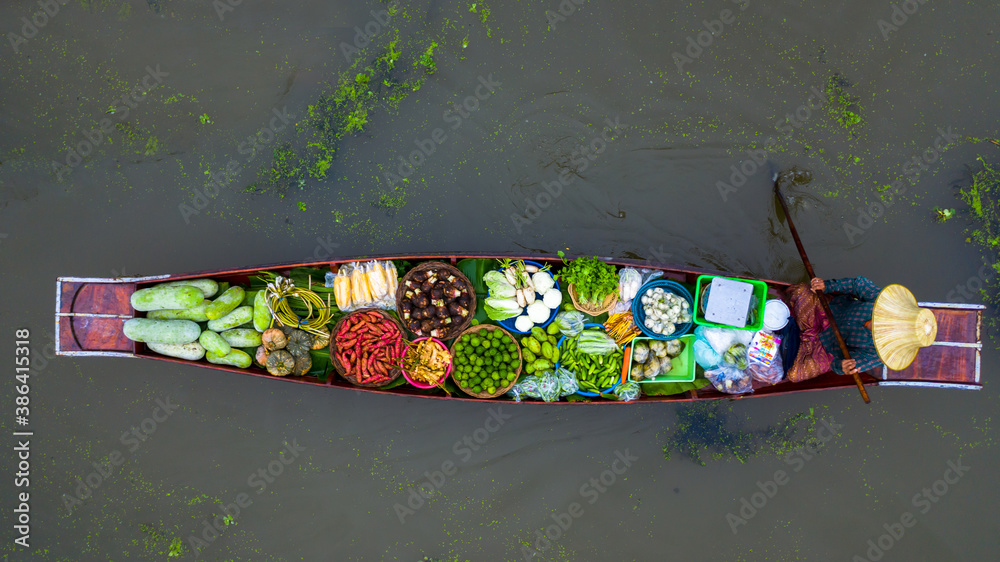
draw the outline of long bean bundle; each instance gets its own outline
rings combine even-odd
[[[287,326],[295,327],[320,336],[327,336],[325,328],[333,317],[333,312],[330,304],[328,292],[326,302],[313,290],[296,287],[291,279],[278,276],[273,282],[268,284],[265,290],[265,301],[269,310],[275,319]],[[304,319],[296,314],[289,299],[293,297],[297,298],[305,305],[306,311]]]

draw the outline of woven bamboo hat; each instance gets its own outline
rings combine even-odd
[[[875,347],[883,363],[891,370],[901,370],[910,365],[915,358],[919,348],[929,346],[935,341],[937,330],[936,318],[929,309],[919,307],[915,298],[911,292],[901,285],[895,284],[886,287],[879,293],[873,309],[872,330]]]

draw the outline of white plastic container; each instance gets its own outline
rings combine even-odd
[[[790,317],[790,312],[788,306],[782,301],[778,299],[772,299],[765,302],[763,325],[764,329],[774,332],[779,331],[787,325]]]

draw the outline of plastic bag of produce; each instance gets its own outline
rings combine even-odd
[[[365,270],[362,264],[352,263],[352,268],[350,271],[352,301],[355,308],[361,308],[369,305],[373,300],[369,291],[366,279]]]
[[[395,303],[395,294],[398,287],[398,272],[394,264],[391,260],[386,260],[381,263],[383,270],[383,276],[387,284],[387,297],[392,299]]]
[[[619,385],[615,391],[619,401],[633,401],[638,399],[641,394],[641,387],[637,382],[627,381]]]
[[[714,369],[719,364],[721,357],[706,340],[700,338],[695,341],[693,349],[696,363],[706,370]]]
[[[622,269],[619,273],[619,301],[624,302],[630,302],[634,298],[642,283],[642,276],[636,268],[629,267]]]
[[[560,383],[558,378],[550,371],[549,371],[538,377],[538,392],[539,396],[543,401],[548,402],[558,401],[560,394]]]
[[[353,268],[353,264],[344,264],[339,269],[333,281],[334,293],[336,303],[339,309],[343,311],[349,311],[354,310],[353,295],[352,290],[350,273]]]
[[[506,393],[518,403],[524,398],[539,398],[539,381],[537,376],[525,376]]]
[[[784,378],[785,373],[781,356],[777,355],[773,361],[768,365],[751,359],[747,371],[753,379],[769,384],[776,384]]]
[[[598,355],[602,356],[610,354],[620,348],[612,338],[602,331],[594,329],[589,329],[581,332],[577,337],[576,347],[579,352],[591,355]]]
[[[578,335],[584,329],[585,317],[583,313],[578,311],[565,311],[558,314],[554,321],[557,325],[561,333],[566,336],[571,337]]]
[[[384,270],[378,262],[373,260],[368,262],[364,266],[364,274],[367,291],[373,300],[382,300],[388,293],[388,285],[384,276]]]
[[[711,345],[714,350],[721,355],[727,351],[733,344],[738,343],[748,346],[754,334],[752,331],[733,328],[719,328],[702,326],[698,326],[695,330],[696,337],[704,340]]]
[[[577,379],[574,373],[562,367],[557,370],[556,376],[559,382],[560,390],[560,396],[564,397],[576,393],[579,388]]]
[[[783,379],[784,375],[783,363],[779,348],[781,343],[781,338],[766,330],[761,330],[755,334],[748,351],[749,364],[748,371],[753,379],[769,384],[775,384]]]
[[[730,394],[735,394],[748,393],[753,391],[752,384],[752,378],[746,371],[742,371],[731,365],[723,363],[716,368],[705,372],[705,376],[719,392]]]

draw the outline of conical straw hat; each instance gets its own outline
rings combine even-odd
[[[881,359],[890,370],[901,370],[910,365],[915,358],[919,348],[931,345],[936,338],[937,324],[933,313],[928,309],[919,307],[915,298],[910,291],[901,285],[895,284],[884,288],[878,296],[873,309],[872,330],[875,347]]]

